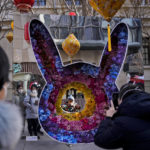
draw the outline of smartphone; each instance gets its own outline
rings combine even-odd
[[[115,109],[117,109],[118,105],[119,92],[116,92],[112,94],[112,101],[114,105]]]

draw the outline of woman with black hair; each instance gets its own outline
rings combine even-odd
[[[105,120],[102,121],[96,134],[94,138],[95,142],[95,144],[102,148],[111,149],[121,148],[121,147],[125,150],[149,150],[150,148],[150,94],[146,93],[142,87],[140,85],[129,83],[130,84],[126,84],[120,89],[118,102],[119,104],[118,108],[116,111],[115,109],[112,102],[111,103],[111,107],[106,112],[106,116]]]
[[[7,90],[9,79],[9,62],[7,56],[2,48],[0,46],[0,150],[3,150],[8,149],[6,150],[12,149],[14,148],[20,138],[22,129],[22,121],[21,114],[18,108],[14,105],[4,102],[5,99],[7,94]]]
[[[14,93],[13,98],[13,103],[17,105],[20,109],[23,120],[23,131],[22,131],[24,134],[25,124],[25,112],[24,99],[26,95],[26,92],[24,90],[22,85],[20,84],[17,85],[17,89]]]

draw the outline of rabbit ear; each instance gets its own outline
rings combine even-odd
[[[62,63],[62,61],[59,53],[51,35],[48,30],[43,23],[38,20],[35,19],[31,21],[29,29],[30,31],[30,38],[32,46],[34,53],[36,59],[40,70],[46,80],[46,81],[57,80],[59,80],[55,78],[63,76],[64,77],[72,75],[76,75],[82,73],[86,76],[90,75],[95,77],[96,76],[97,76],[99,71],[99,67],[96,67],[92,65],[85,63],[80,63],[72,64],[68,66],[65,67]],[[91,70],[89,73],[89,69]]]
[[[56,63],[56,59],[59,59],[61,64],[61,62],[60,57],[54,42],[49,32],[43,23],[38,20],[35,19],[31,21],[29,29],[30,33],[30,38],[32,46],[34,53],[35,56],[40,70],[43,75],[46,79],[46,80],[51,78],[50,74],[51,75],[53,75],[55,71],[55,75],[57,75],[56,66],[55,61]]]
[[[108,43],[106,46],[103,52],[100,63],[100,77],[104,82],[104,88],[107,95],[110,101],[112,98],[112,93],[117,91],[118,90],[115,83],[117,78],[119,74],[125,59],[128,47],[127,42],[128,44],[128,28],[126,24],[124,23],[119,23],[114,29],[112,32],[111,37],[112,50],[110,53],[108,50]]]

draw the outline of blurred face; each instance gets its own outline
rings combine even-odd
[[[7,95],[7,89],[9,84],[7,83],[6,82],[3,86],[3,87],[0,92],[0,100],[5,100],[5,99]]]
[[[38,93],[36,87],[33,87],[32,90],[31,94],[33,97],[37,97]]]
[[[18,90],[19,93],[23,93],[23,87],[20,87]]]
[[[80,109],[80,105],[76,105],[75,107],[76,109]]]
[[[68,101],[68,105],[71,105],[73,101],[74,100],[70,99]]]
[[[36,87],[32,87],[32,91],[37,90]]]

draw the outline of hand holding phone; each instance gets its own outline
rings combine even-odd
[[[109,102],[111,102],[111,106],[109,108],[106,112],[106,117],[112,117],[116,112],[116,110],[115,109],[112,101]]]
[[[119,105],[118,104],[119,92],[115,92],[114,94],[113,92],[112,99],[112,100],[115,110],[117,109]]]

